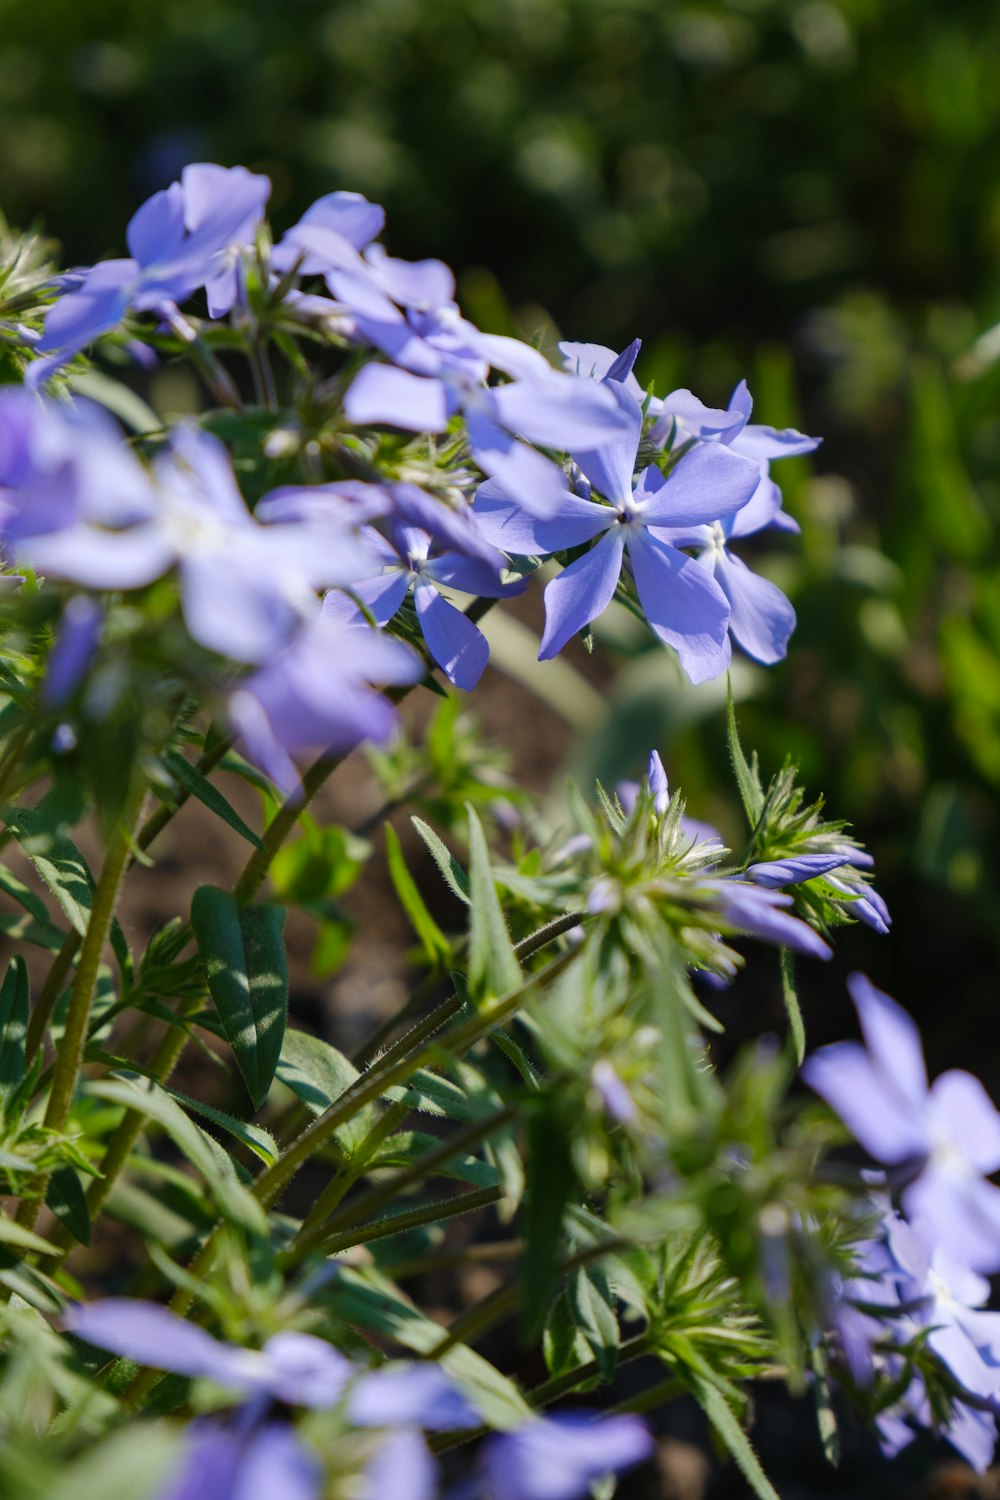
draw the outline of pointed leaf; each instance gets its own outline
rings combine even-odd
[[[582,1267],[573,1274],[568,1289],[570,1303],[577,1325],[604,1377],[608,1379],[613,1377],[617,1364],[620,1341],[620,1331],[614,1307],[614,1296],[607,1279],[600,1267]]]
[[[727,739],[730,758],[744,810],[751,829],[757,825],[764,803],[764,796],[756,766],[748,763],[742,748],[737,727],[731,677],[727,677]]]
[[[522,1216],[522,1233],[526,1244],[522,1275],[525,1288],[523,1311],[523,1329],[527,1339],[534,1339],[541,1327],[555,1289],[558,1261],[563,1234],[563,1215],[573,1190],[575,1177],[567,1134],[551,1108],[539,1107],[530,1113],[527,1130],[528,1158],[526,1174],[527,1190]]]
[[[46,1191],[46,1203],[53,1213],[65,1226],[79,1243],[89,1246],[91,1238],[91,1221],[86,1196],[76,1171],[71,1167],[62,1167],[53,1172]]]
[[[23,1080],[25,1072],[25,1044],[29,1013],[29,990],[27,969],[23,958],[16,954],[10,961],[0,992],[0,1102],[7,1102]]]
[[[684,1378],[752,1489],[761,1500],[781,1500],[767,1477],[746,1434],[721,1391],[701,1375],[688,1368],[684,1371]]]
[[[53,830],[45,812],[38,808],[11,807],[5,810],[4,819],[10,831],[20,844],[41,878],[49,888],[71,925],[81,936],[85,934],[92,902],[93,879],[86,861],[73,842],[64,835]]]
[[[321,1114],[361,1076],[352,1063],[332,1045],[305,1032],[290,1028],[285,1034],[276,1075],[280,1082],[290,1089],[314,1115]],[[370,1104],[338,1128],[336,1138],[346,1152],[353,1152],[364,1138],[375,1121],[376,1112]]]
[[[205,885],[195,892],[191,908],[191,921],[210,990],[255,1109],[266,1099],[281,1053],[287,1015],[288,975],[282,932],[284,920],[284,909],[271,904],[241,906],[229,892]]]
[[[173,779],[187,792],[199,801],[230,827],[255,847],[263,848],[262,840],[239,815],[220,791],[189,762],[176,751],[165,751],[161,759]]]
[[[801,1065],[805,1057],[806,1041],[804,1022],[795,984],[793,955],[788,948],[781,948],[779,956],[783,997],[788,1017],[797,1065]]]
[[[469,938],[468,987],[471,1000],[476,1004],[518,988],[522,981],[522,975],[501,908],[491,867],[489,853],[481,823],[472,806],[467,804],[470,852],[470,886],[471,900]]]
[[[465,904],[470,903],[470,886],[469,877],[459,862],[435,832],[420,818],[413,816],[411,821],[415,829],[425,843],[447,884],[457,898]]]
[[[214,1139],[201,1129],[169,1095],[150,1080],[134,1075],[124,1075],[114,1078],[89,1082],[85,1086],[88,1093],[138,1111],[161,1126],[200,1173],[225,1217],[257,1233],[263,1233],[267,1223],[260,1204],[239,1181],[234,1163]]]
[[[446,963],[450,955],[450,944],[429,912],[406,864],[399,838],[391,824],[386,823],[385,828],[388,870],[398,897],[431,963],[436,965]]]

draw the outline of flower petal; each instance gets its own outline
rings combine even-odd
[[[735,640],[750,657],[764,664],[773,664],[785,657],[789,638],[796,625],[795,610],[780,589],[767,579],[753,572],[738,558],[727,552],[716,555],[715,578],[729,601],[731,608],[730,629]]]
[[[489,658],[489,645],[476,625],[452,605],[430,583],[418,583],[414,593],[415,608],[425,640],[433,658],[453,683],[467,692],[475,687],[481,677]]]
[[[622,528],[616,526],[602,537],[595,546],[565,569],[546,586],[544,594],[546,621],[538,659],[545,660],[555,656],[572,637],[603,612],[613,597],[621,571],[624,538]]]
[[[727,666],[729,659],[728,628],[730,611],[728,601],[713,579],[691,558],[655,538],[645,529],[628,527],[629,559],[641,605],[653,631],[676,650],[683,669],[692,682],[697,683],[719,675]]]
[[[443,431],[447,424],[447,406],[444,385],[436,379],[419,376],[383,364],[371,363],[362,368],[345,395],[344,410],[349,421],[357,425],[386,424],[413,431],[437,433]]]

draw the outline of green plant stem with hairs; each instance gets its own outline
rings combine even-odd
[[[57,1053],[50,1092],[43,1123],[45,1128],[54,1133],[62,1132],[69,1115],[86,1044],[91,1008],[104,947],[107,941],[132,843],[132,831],[146,794],[145,779],[135,776],[124,805],[121,823],[110,839],[101,874],[96,887],[68,1008],[65,1027]],[[28,1228],[33,1227],[43,1201],[48,1173],[38,1175],[27,1185],[18,1208],[17,1221]]]

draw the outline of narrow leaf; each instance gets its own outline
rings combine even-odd
[[[426,845],[446,882],[456,897],[465,904],[469,904],[471,898],[469,877],[459,862],[435,832],[420,818],[413,816],[411,821],[415,829]]]
[[[788,1017],[797,1064],[801,1065],[805,1057],[806,1041],[804,1022],[795,984],[793,955],[788,948],[781,948],[779,956],[783,997]]]
[[[230,892],[204,885],[193,894],[190,918],[209,987],[255,1109],[265,1101],[280,1057],[287,1016],[288,974],[282,933],[284,909],[270,904],[240,906]]]
[[[757,825],[763,807],[764,796],[755,764],[751,766],[747,761],[740,741],[736,720],[731,677],[727,677],[727,739],[730,758],[744,810],[751,829]]]
[[[289,1029],[285,1034],[276,1075],[279,1081],[291,1090],[314,1115],[321,1114],[343,1094],[360,1076],[353,1064],[337,1049],[321,1039],[299,1030]],[[375,1110],[369,1105],[338,1128],[336,1138],[346,1151],[353,1152],[368,1132],[375,1120]]]
[[[85,1086],[88,1093],[138,1111],[161,1126],[200,1173],[225,1217],[258,1233],[265,1232],[266,1221],[260,1204],[243,1186],[238,1179],[234,1163],[216,1142],[201,1129],[169,1095],[151,1081],[135,1075],[115,1078],[88,1082]]]
[[[172,777],[185,791],[198,800],[231,828],[255,847],[263,848],[261,839],[240,816],[218,789],[177,751],[166,751],[161,759]]]
[[[18,841],[40,876],[51,891],[70,924],[81,936],[85,934],[92,902],[93,880],[87,863],[73,842],[64,835],[53,831],[45,814],[37,808],[7,808],[4,817],[9,830]]]
[[[0,1101],[7,1102],[24,1079],[26,1062],[25,1045],[29,1014],[29,990],[27,969],[23,958],[16,954],[10,961],[0,992]]]
[[[0,1243],[15,1246],[20,1249],[46,1254],[56,1252],[56,1247],[38,1234],[0,1213]]]
[[[436,964],[446,964],[450,955],[450,945],[428,910],[406,864],[399,838],[391,824],[385,824],[388,870],[398,897],[431,963]]]
[[[472,806],[467,804],[470,852],[470,886],[471,898],[469,939],[468,990],[474,1004],[516,989],[522,983],[522,976],[499,901],[490,863],[489,853],[481,823]]]
[[[71,1167],[62,1167],[53,1172],[46,1191],[46,1203],[53,1213],[65,1226],[79,1243],[89,1246],[91,1238],[91,1221],[86,1196],[76,1171]]]
[[[688,1367],[684,1373],[684,1378],[752,1489],[761,1500],[781,1500],[767,1477],[746,1434],[722,1393],[716,1386]]]
[[[599,1267],[582,1267],[573,1274],[569,1286],[569,1299],[575,1320],[604,1377],[608,1379],[613,1377],[617,1364],[620,1341],[620,1331],[614,1307],[614,1297],[606,1277]]]
[[[564,1210],[574,1189],[574,1174],[568,1136],[551,1109],[537,1108],[529,1116],[527,1135],[528,1157],[526,1174],[527,1190],[522,1216],[522,1232],[526,1244],[522,1274],[525,1291],[523,1310],[523,1329],[527,1339],[534,1339],[542,1325],[555,1289],[559,1251],[562,1239]]]

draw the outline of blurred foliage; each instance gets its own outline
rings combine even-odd
[[[746,373],[762,420],[824,433],[819,461],[788,460],[775,473],[805,534],[801,551],[781,540],[764,565],[791,595],[801,618],[788,663],[771,673],[741,670],[742,718],[770,773],[790,751],[876,850],[897,925],[891,944],[859,933],[855,959],[927,1014],[943,985],[964,984],[969,1018],[992,997],[1000,890],[997,789],[1000,782],[1000,374],[984,332],[1000,319],[1000,12],[993,0],[713,0],[336,0],[170,0],[156,8],[111,0],[0,0],[0,202],[11,221],[59,236],[69,262],[122,252],[125,222],[138,203],[193,158],[243,163],[272,175],[276,226],[332,187],[359,189],[387,206],[389,247],[403,255],[440,255],[459,269],[462,304],[485,327],[622,343],[637,332],[647,336],[638,375],[661,391],[682,383],[715,403]],[[672,774],[724,827],[734,810],[711,805],[722,774],[717,689],[684,692],[662,652],[647,651],[623,626],[614,637],[622,660],[609,718],[581,749],[581,776],[637,771],[650,743],[669,747]],[[947,1047],[960,1054],[976,1025],[950,1012]]]

